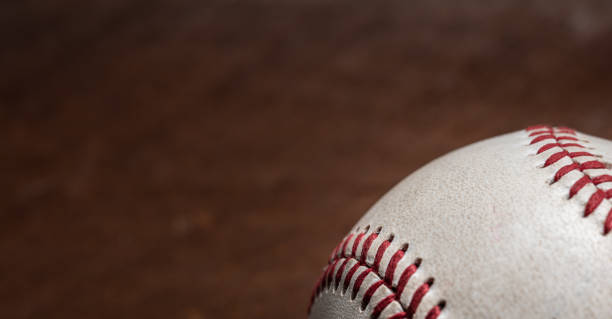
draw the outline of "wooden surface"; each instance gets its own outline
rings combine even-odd
[[[459,146],[538,123],[562,124],[612,139],[612,40],[612,6],[607,1],[500,1],[493,5],[488,1],[365,1],[214,1],[61,0],[55,1],[11,1],[0,3],[0,135],[2,176],[0,198],[0,318],[304,318],[310,291],[331,249],[375,200],[405,176],[427,162]]]

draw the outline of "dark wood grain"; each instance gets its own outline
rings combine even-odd
[[[374,201],[406,175],[443,153],[478,140],[541,122],[567,125],[589,133],[612,139],[612,40],[612,6],[607,1],[500,1],[493,7],[490,2],[414,1],[212,1],[63,0],[4,2],[0,5],[0,136],[2,173],[0,199],[0,318],[304,318],[310,290],[333,246]]]

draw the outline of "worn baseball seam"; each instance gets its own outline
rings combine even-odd
[[[603,183],[612,182],[612,176],[608,174],[609,170],[605,163],[599,160],[600,155],[590,153],[582,142],[587,142],[578,138],[575,130],[563,127],[554,127],[543,125],[539,125],[526,128],[528,135],[531,139],[529,145],[535,145],[539,148],[536,154],[547,152],[551,153],[544,163],[543,168],[551,165],[566,157],[570,159],[572,163],[559,168],[556,172],[551,182],[551,184],[559,181],[570,172],[577,171],[583,175],[570,187],[568,199],[571,199],[588,185],[593,185],[595,189],[584,206],[584,210],[583,217],[587,217],[593,213],[604,201],[609,201],[612,197],[612,189],[604,189],[599,186]],[[607,214],[603,226],[603,235],[607,235],[612,229],[612,207]],[[592,177],[593,174],[585,174],[585,170],[602,173]],[[584,161],[579,161],[575,159],[581,157],[591,157]],[[579,150],[572,150],[569,148],[575,148]]]
[[[350,297],[354,300],[362,287],[364,281],[369,274],[377,275],[377,280],[366,288],[360,302],[362,312],[366,308],[375,292],[383,286],[390,290],[390,294],[378,301],[370,314],[370,318],[375,319],[379,318],[382,312],[392,303],[398,303],[402,311],[389,316],[390,319],[409,319],[413,318],[421,301],[429,291],[434,282],[434,278],[429,278],[414,291],[408,305],[404,305],[400,299],[410,278],[417,270],[422,261],[419,257],[401,272],[398,280],[394,280],[394,276],[399,263],[403,258],[409,244],[405,244],[393,254],[385,268],[381,267],[381,260],[394,238],[393,235],[378,244],[374,244],[380,233],[381,227],[371,232],[367,225],[363,232],[351,233],[344,238],[332,252],[328,264],[317,282],[313,291],[308,309],[309,314],[312,306],[318,296],[325,290],[346,294],[353,281]],[[446,302],[442,299],[438,304],[431,308],[424,319],[436,319],[440,314]],[[376,251],[373,260],[368,260],[368,251]]]

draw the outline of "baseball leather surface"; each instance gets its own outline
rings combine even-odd
[[[342,318],[612,318],[612,235],[608,234],[612,225],[611,206],[612,190],[612,142],[566,128],[534,127],[482,141],[455,151],[435,160],[404,179],[372,207],[356,224],[333,252],[314,290],[309,311],[309,319]]]

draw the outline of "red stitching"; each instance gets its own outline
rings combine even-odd
[[[544,167],[546,167],[550,165],[555,163],[562,158],[569,155],[570,154],[566,151],[564,150],[559,152],[558,152],[551,155],[546,161],[544,165]]]
[[[541,135],[532,140],[530,144],[534,144],[546,139],[555,139],[554,135]]]
[[[549,155],[542,167],[550,166],[567,156],[573,163],[564,166],[557,170],[553,179],[553,183],[559,180],[570,172],[577,170],[581,172],[585,170],[606,169],[606,165],[602,162],[598,160],[592,160],[581,163],[574,159],[578,157],[589,156],[594,157],[592,153],[584,151],[571,152],[566,148],[571,147],[586,148],[579,143],[574,143],[579,141],[575,131],[572,129],[561,127],[554,128],[549,126],[541,125],[527,127],[528,136],[531,137],[530,145],[538,143],[542,141],[551,139],[555,142],[545,144],[538,149],[537,154],[542,153],[556,147],[562,149]],[[587,185],[591,184],[597,189],[590,197],[585,205],[583,217],[587,217],[595,211],[600,206],[604,199],[608,199],[612,198],[612,190],[605,191],[596,185],[607,182],[612,182],[612,176],[605,174],[591,178],[589,175],[585,174],[571,186],[569,192],[569,198],[572,198]],[[605,217],[603,235],[608,234],[612,228],[612,208]],[[576,141],[572,143],[563,144],[559,142],[563,140]]]
[[[365,278],[368,274],[372,272],[372,269],[370,268],[366,268],[366,270],[361,273],[357,278],[355,282],[352,294],[352,299],[355,299],[358,292]]]
[[[569,197],[570,199],[576,194],[586,185],[590,182],[590,178],[589,177],[585,175],[573,184],[573,185],[570,189],[569,193]]]
[[[577,143],[567,143],[565,144],[560,144],[561,147],[575,147],[584,148],[584,146]]]
[[[430,280],[430,281],[426,282],[419,287],[414,293],[412,297],[412,299],[409,306],[407,310],[408,318],[411,319],[414,315],[416,312],[417,308],[420,303],[422,299],[429,290],[430,286],[434,282]]]
[[[377,234],[376,233],[372,233],[366,240],[364,243],[362,250],[360,259],[360,263],[366,263],[367,253],[373,241],[377,238]]]
[[[604,234],[606,234],[610,232],[611,229],[612,231],[612,209],[611,209],[607,216],[605,221],[604,224]]]
[[[380,301],[375,307],[372,313],[371,318],[373,319],[377,319],[385,308],[392,302],[395,300],[395,294],[391,294]]]
[[[581,170],[590,169],[604,169],[606,168],[605,164],[602,163],[598,161],[587,161],[589,162],[582,163],[581,166]]]
[[[404,289],[410,278],[416,271],[418,266],[414,264],[406,268],[403,272],[398,283],[397,290],[397,295],[401,295]]]
[[[391,244],[390,241],[384,241],[378,249],[376,254],[373,266],[374,271],[378,273],[380,263],[384,254],[386,250],[389,246]]]
[[[335,289],[337,289],[339,285],[341,277],[344,272],[345,267],[349,260],[350,259],[345,259],[341,266],[338,270],[336,274]]]
[[[434,319],[438,317],[445,306],[446,302],[445,301],[441,301],[441,302],[430,310],[426,316],[425,319]]]
[[[605,194],[603,190],[599,189],[594,193],[592,194],[587,203],[585,207],[584,217],[586,217],[592,213],[599,205],[603,200],[605,198]]]
[[[329,260],[330,262],[337,253],[340,248],[340,247],[343,243],[343,241],[341,241],[335,248],[330,255]]]
[[[398,250],[392,257],[386,270],[384,279],[387,284],[390,285],[392,284],[393,280],[394,273],[398,263],[404,255],[404,251],[402,250]]]
[[[346,293],[346,291],[348,287],[353,276],[359,267],[361,265],[358,263],[356,263],[348,272],[344,282],[343,289],[343,293]]]
[[[396,287],[393,286],[393,277],[399,263],[405,255],[407,244],[393,254],[388,264],[383,278],[379,272],[380,263],[393,238],[381,242],[376,250],[376,254],[371,266],[368,262],[367,255],[378,235],[379,230],[366,236],[368,230],[357,234],[350,234],[334,249],[328,266],[318,280],[310,300],[309,311],[317,296],[322,293],[323,288],[328,288],[333,285],[337,290],[343,282],[342,288],[343,294],[347,292],[353,278],[360,268],[363,269],[355,279],[351,294],[351,299],[355,299],[367,277],[371,274],[377,276],[379,280],[368,286],[361,300],[361,309],[365,309],[378,289],[383,286],[393,292],[376,303],[369,318],[377,319],[390,304],[397,301],[402,308],[402,312],[394,314],[389,318],[402,319],[408,319],[413,317],[419,305],[433,283],[433,279],[430,279],[415,290],[407,306],[401,303],[400,298],[409,280],[419,267],[421,260],[417,260],[403,270]],[[440,315],[445,302],[443,301],[428,311],[425,319],[435,319]],[[355,238],[349,255],[346,254],[346,249],[352,238]],[[350,268],[343,279],[342,277],[351,259],[355,264]],[[359,245],[364,237],[366,238],[358,255]]]
[[[558,141],[564,140],[579,141],[576,137],[568,136],[559,136],[555,138]]]
[[[558,181],[559,179],[571,171],[578,169],[580,169],[580,167],[578,164],[574,163],[567,165],[558,170],[554,178],[554,182]]]
[[[345,240],[343,245],[342,246],[342,256],[345,257],[346,257],[346,249],[348,244],[350,240],[350,239],[355,235],[351,233]],[[335,258],[335,255],[331,257],[332,259]]]
[[[334,272],[336,266],[339,261],[339,259],[336,259],[335,261],[329,269],[331,269],[328,273],[327,275],[324,283],[325,287],[328,287],[330,285],[332,278],[332,276]]]
[[[588,152],[573,152],[568,155],[572,158],[582,156],[594,156],[594,155]]]
[[[370,286],[367,290],[363,297],[361,307],[363,311],[367,306],[372,296],[379,287],[384,284],[384,281],[380,280]]]
[[[610,175],[600,175],[602,176],[598,176],[592,179],[594,184],[597,185],[606,182],[612,182],[612,176]]]
[[[407,314],[404,312],[400,313],[394,315],[389,318],[390,319],[403,319],[407,318]]]
[[[353,242],[352,252],[352,256],[356,256],[356,254],[357,248],[361,240],[365,235],[365,233],[360,233],[356,238],[354,244]]]
[[[542,131],[537,131],[533,132],[528,135],[530,137],[539,135],[544,134],[549,134],[553,132],[549,130],[544,130]]]
[[[438,306],[436,306],[432,308],[426,316],[425,319],[433,319],[437,318],[440,314],[441,312],[441,308]]]
[[[537,152],[537,154],[539,154],[551,148],[556,147],[561,145],[558,143],[548,143],[541,147]]]

